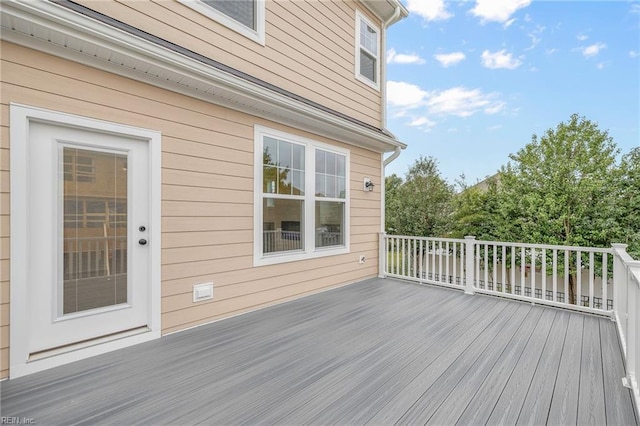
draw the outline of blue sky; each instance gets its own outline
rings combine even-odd
[[[493,174],[508,161],[508,154],[516,152],[530,141],[533,134],[539,135],[576,113],[598,123],[600,129],[607,130],[623,153],[640,144],[640,1],[570,1],[484,0],[451,1],[441,0],[402,0],[412,14],[389,29],[386,49],[388,102],[387,127],[402,141],[409,145],[399,158],[387,167],[387,175],[395,173],[403,177],[411,164],[421,155],[437,158],[441,174],[451,183],[462,173],[470,184]]]

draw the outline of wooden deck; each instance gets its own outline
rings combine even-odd
[[[469,296],[458,291],[395,281],[373,279],[175,334],[150,342],[0,384],[2,395],[1,415],[31,418],[38,424],[280,424],[557,424],[632,425],[637,423],[629,390],[622,386],[623,366],[614,323],[608,319],[485,296]]]

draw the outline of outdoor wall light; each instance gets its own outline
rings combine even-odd
[[[370,178],[364,178],[364,186],[363,190],[366,192],[370,192],[373,191],[375,185],[371,180]]]

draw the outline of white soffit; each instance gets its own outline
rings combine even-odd
[[[48,1],[2,0],[0,4],[0,20],[2,31],[2,39],[27,47],[186,95],[305,130],[353,145],[381,152],[388,152],[405,145],[390,135],[319,108],[210,65],[95,19]]]

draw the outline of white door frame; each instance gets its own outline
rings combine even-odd
[[[160,132],[33,107],[10,103],[10,205],[10,251],[10,378],[14,378],[157,338],[161,336],[161,136]],[[29,159],[29,121],[38,121],[96,132],[100,132],[148,141],[149,151],[149,248],[150,252],[149,283],[149,331],[93,341],[34,360],[30,360],[28,345],[30,309],[27,281],[30,261],[29,257],[28,236],[30,231],[28,226],[29,196],[27,190]]]

